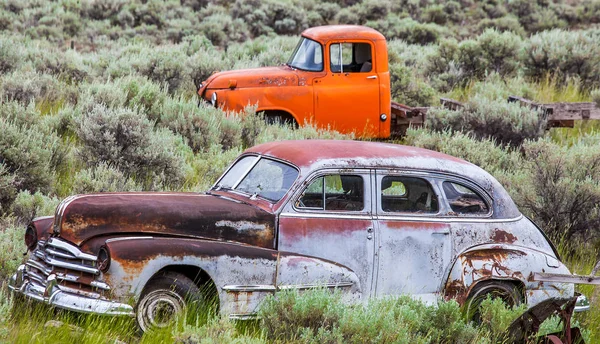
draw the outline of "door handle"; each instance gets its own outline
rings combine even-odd
[[[365,77],[368,79],[377,79],[377,76],[376,75],[372,75],[372,76]]]
[[[442,231],[436,232],[432,232],[432,235],[449,235],[450,233],[449,229],[448,231]]]

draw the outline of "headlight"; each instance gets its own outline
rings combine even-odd
[[[216,91],[212,94],[211,98],[211,102],[212,106],[215,106],[216,108],[217,100],[217,95]]]
[[[99,251],[97,261],[97,267],[100,271],[104,272],[108,271],[108,270],[110,266],[110,255],[108,249],[104,246],[102,246]]]
[[[37,232],[33,226],[28,226],[26,230],[24,239],[25,243],[29,250],[34,250],[38,240],[37,236]]]

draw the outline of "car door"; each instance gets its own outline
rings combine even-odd
[[[326,52],[326,66],[327,74],[323,77],[314,80],[315,117],[318,127],[330,127],[341,132],[348,133],[354,132],[357,136],[366,135],[373,137],[378,136],[380,123],[379,117],[381,113],[379,97],[380,90],[378,76],[374,58],[375,50],[371,42],[336,41],[327,45]]]
[[[359,287],[361,295],[370,296],[374,264],[374,250],[375,234],[373,228],[371,194],[372,177],[369,170],[326,170],[315,174],[304,183],[305,187],[284,209],[279,217],[278,248],[282,256],[288,256],[288,252],[297,255],[295,261],[280,262],[278,274],[278,287],[287,284],[320,284],[327,281],[316,271],[298,271],[297,267],[302,261],[302,256],[320,258],[334,263],[348,273],[357,277],[360,285],[354,287]],[[320,277],[316,280],[311,275]],[[340,274],[339,278],[346,278]]]
[[[376,248],[378,259],[378,267],[376,281],[376,292],[377,296],[409,294],[426,302],[436,302],[451,259],[450,225],[436,218],[440,211],[441,199],[438,184],[426,174],[380,170],[376,174],[377,194],[376,199],[377,239]]]

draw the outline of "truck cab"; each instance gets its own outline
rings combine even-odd
[[[390,81],[386,40],[384,36],[376,30],[362,26],[344,25],[313,27],[304,31],[288,62],[281,66],[220,72],[214,74],[202,83],[198,92],[201,98],[226,111],[239,112],[247,105],[257,105],[257,112],[264,112],[266,119],[272,122],[284,122],[302,126],[308,124],[321,128],[333,129],[343,133],[354,133],[357,137],[386,138],[390,136],[391,103],[390,98]]]

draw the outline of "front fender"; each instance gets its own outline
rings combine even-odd
[[[260,285],[273,286],[275,282],[275,276],[277,257],[277,251],[233,243],[203,240],[178,238],[144,237],[123,238],[109,239],[106,243],[111,259],[109,268],[103,277],[110,286],[114,297],[123,300],[133,299],[136,303],[143,289],[150,279],[160,271],[166,268],[174,266],[191,266],[201,269],[208,274],[217,287],[222,311],[226,313],[252,311],[258,305],[252,300],[259,299],[261,295],[257,295],[238,304],[241,308],[232,309],[226,285]]]
[[[226,242],[180,238],[144,237],[110,238],[105,242],[111,258],[109,270],[102,276],[111,288],[114,299],[126,301],[133,299],[136,304],[143,289],[153,276],[162,270],[177,266],[188,266],[198,268],[207,273],[218,289],[221,313],[232,317],[243,316],[255,313],[265,296],[283,289],[305,289],[322,286],[341,289],[348,300],[360,299],[360,287],[358,278],[354,272],[336,263],[313,257],[302,256],[291,253]]]
[[[466,301],[472,288],[478,283],[491,280],[515,281],[524,287],[524,294],[527,303],[530,307],[550,297],[565,298],[574,296],[574,285],[569,283],[533,282],[533,276],[535,272],[548,272],[564,274],[570,274],[566,266],[556,259],[544,253],[520,246],[505,244],[486,244],[476,246],[466,250],[458,256],[454,263],[444,288],[445,299],[456,299],[461,305]]]

